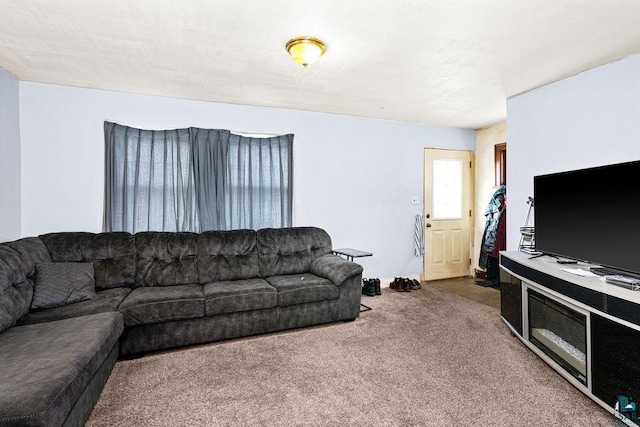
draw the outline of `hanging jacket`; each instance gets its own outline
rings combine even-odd
[[[506,223],[507,209],[505,204],[499,219],[496,231],[496,237],[494,246],[492,252],[488,255],[494,258],[499,258],[499,252],[506,250]]]
[[[503,229],[500,237],[503,241],[497,242],[498,232],[501,217],[506,210],[506,185],[501,185],[494,193],[488,205],[485,215],[486,219],[481,248],[480,252],[479,267],[486,268],[487,262],[487,256],[492,256],[496,253],[495,249],[498,242],[498,250],[503,250],[505,244],[504,240],[505,234]]]

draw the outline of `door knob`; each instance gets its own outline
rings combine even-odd
[[[427,223],[426,226],[428,228],[432,226],[431,223]]]

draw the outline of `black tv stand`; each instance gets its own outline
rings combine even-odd
[[[640,402],[640,370],[637,365],[640,358],[640,291],[614,285],[596,277],[582,277],[565,270],[553,257],[532,259],[524,252],[500,252],[501,280],[501,317],[511,332],[527,347],[587,396],[621,420],[622,400],[630,398],[635,402]],[[556,347],[545,342],[545,330],[553,331],[563,344]],[[579,262],[581,269],[591,269],[591,265]],[[567,344],[579,350],[566,352]],[[582,355],[584,359],[576,358],[575,354]],[[581,348],[577,343],[584,342]]]

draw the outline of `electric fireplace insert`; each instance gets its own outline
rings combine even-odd
[[[548,356],[579,381],[586,386],[587,382],[587,315],[580,312],[550,297],[528,287],[528,325],[529,341]]]

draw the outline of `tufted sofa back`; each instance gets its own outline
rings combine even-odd
[[[60,233],[52,233],[39,236],[49,252],[53,262],[92,262],[94,269],[95,285],[97,290],[119,287],[130,287],[135,285],[136,253],[133,234],[121,232],[100,233],[96,234],[85,232],[62,232]]]
[[[314,227],[293,227],[278,229],[215,231],[208,231],[201,233],[141,232],[134,234],[119,232],[102,233],[68,232],[44,234],[32,240],[39,243],[41,253],[45,248],[53,262],[93,262],[97,290],[119,287],[168,286],[254,278],[308,272],[311,264],[316,258],[331,252],[331,239],[324,230]],[[33,262],[27,267],[33,269]]]
[[[36,237],[31,237],[0,244],[0,331],[14,325],[19,318],[28,312],[32,299],[36,263],[52,261],[43,242]]]
[[[316,258],[332,252],[332,243],[330,237],[324,230],[314,227],[294,227],[277,229],[273,228],[257,230],[257,240],[260,274],[263,277],[279,275],[295,274],[308,272],[311,264]]]
[[[246,279],[260,277],[257,247],[256,232],[252,230],[233,230],[231,231],[207,231],[200,234],[198,238],[198,267],[199,283],[203,284],[215,281]]]
[[[190,284],[198,283],[197,256],[197,234],[180,232],[176,233],[160,232],[140,232],[135,235],[135,244],[137,255],[135,286],[166,286]]]

